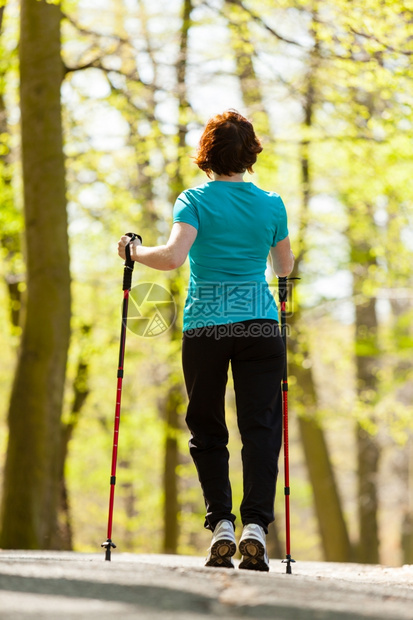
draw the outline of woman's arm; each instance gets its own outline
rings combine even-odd
[[[287,237],[278,242],[276,246],[271,248],[270,253],[271,253],[273,270],[276,275],[280,277],[288,276],[293,270],[295,258],[292,252],[289,237]]]
[[[142,246],[137,239],[131,243],[130,247],[132,260],[158,270],[171,270],[181,266],[185,261],[189,251],[197,235],[197,229],[189,224],[179,222],[173,224],[170,236],[168,242],[164,245],[153,247]],[[122,236],[118,243],[118,253],[121,258],[125,259],[125,246],[131,239],[126,236]]]

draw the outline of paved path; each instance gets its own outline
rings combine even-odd
[[[293,565],[293,575],[285,575],[285,566],[278,561],[272,560],[270,573],[257,573],[250,571],[204,568],[202,558],[179,556],[126,554],[113,552],[111,562],[105,562],[103,554],[86,554],[63,552],[50,552],[0,551],[0,618],[10,620],[31,618],[53,620],[61,619],[138,620],[204,620],[208,617],[241,619],[246,618],[270,618],[278,620],[359,620],[364,619],[413,620],[413,565],[400,568],[345,564],[300,562]]]

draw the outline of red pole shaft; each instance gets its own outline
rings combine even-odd
[[[285,360],[284,375],[282,384],[283,416],[284,469],[284,484],[285,506],[286,548],[286,554],[288,558],[290,555],[290,495],[289,470],[289,440],[288,417],[288,380],[287,357],[286,306],[286,301],[281,301],[281,311],[283,336],[285,347]]]
[[[117,461],[120,417],[121,397],[122,385],[122,378],[118,376],[117,387],[117,391],[115,415],[114,427],[113,446],[112,453],[111,474],[110,493],[107,537],[111,539],[113,516],[114,499]]]
[[[290,489],[289,466],[289,439],[288,416],[288,376],[287,353],[287,334],[286,311],[287,295],[288,291],[287,286],[289,279],[297,279],[295,278],[279,277],[279,298],[281,313],[281,331],[285,349],[285,358],[284,371],[282,383],[282,401],[284,460],[284,481],[285,511],[286,550],[286,558],[283,562],[287,564],[286,573],[291,575],[291,563],[296,562],[291,558],[290,539]]]
[[[284,441],[284,468],[285,490],[285,516],[286,538],[286,556],[290,555],[290,491],[289,474],[289,446],[288,423],[288,389],[288,383],[284,379],[283,384],[283,419]]]
[[[109,508],[108,518],[107,539],[111,540],[113,517],[114,499],[115,493],[116,475],[119,435],[121,400],[123,377],[123,372],[126,336],[126,325],[128,308],[129,290],[124,290],[124,296],[122,312],[122,325],[117,378],[116,404],[115,413],[113,443],[111,469],[110,487]]]
[[[131,257],[129,244],[138,237],[142,243],[142,238],[134,233],[126,233],[126,236],[130,237],[130,241],[125,247],[125,253],[126,259],[124,264],[124,268],[122,289],[124,293],[122,312],[122,320],[121,335],[119,351],[119,359],[117,375],[117,386],[115,416],[114,427],[113,444],[111,470],[109,506],[107,536],[106,542],[102,543],[101,547],[105,548],[105,561],[111,561],[111,548],[117,548],[111,539],[113,519],[114,500],[116,479],[116,474],[118,447],[121,401],[122,386],[124,370],[124,359],[129,295],[132,284],[132,275],[134,263]]]

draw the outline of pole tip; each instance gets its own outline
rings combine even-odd
[[[111,561],[111,548],[116,548],[116,545],[110,540],[112,539],[108,539],[103,543],[102,542],[101,547],[105,549],[105,561]]]
[[[292,572],[291,563],[295,563],[295,560],[290,557],[292,556],[288,555],[287,555],[285,560],[282,560],[282,563],[286,563],[286,574],[292,574]]]

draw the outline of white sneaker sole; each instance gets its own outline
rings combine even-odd
[[[207,560],[205,566],[211,566],[229,568],[235,568],[231,558],[235,554],[236,550],[236,546],[234,542],[230,539],[223,538],[216,541],[212,546]]]
[[[262,571],[269,572],[269,565],[266,558],[265,547],[259,540],[252,538],[246,538],[240,542],[239,549],[243,557],[243,558],[239,566],[240,569]]]

